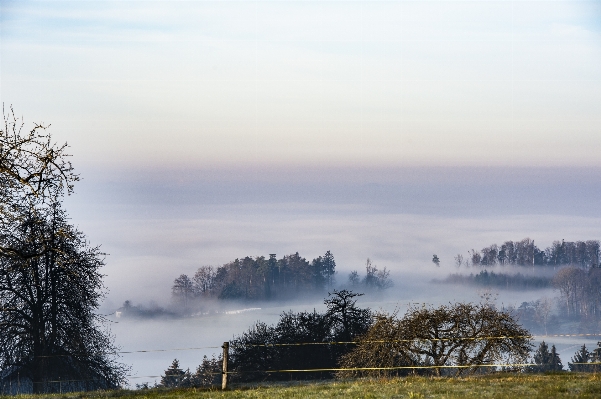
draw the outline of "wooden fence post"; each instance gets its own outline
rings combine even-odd
[[[223,349],[223,358],[222,379],[222,390],[226,390],[227,387],[228,367],[229,343],[230,342],[224,342],[222,347]]]

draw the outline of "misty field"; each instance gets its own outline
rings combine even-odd
[[[571,373],[564,372],[552,374],[496,374],[487,376],[460,378],[409,377],[405,378],[355,380],[351,381],[282,383],[250,386],[235,386],[230,390],[224,392],[220,390],[178,389],[169,390],[161,389],[116,391],[37,395],[20,395],[21,399],[32,398],[92,398],[137,398],[141,399],[164,398],[182,399],[187,398],[251,398],[255,399],[270,398],[500,398],[601,398],[601,376],[597,374]]]

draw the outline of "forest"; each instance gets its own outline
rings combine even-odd
[[[224,300],[253,300],[257,301],[286,300],[309,295],[320,295],[335,286],[336,262],[332,253],[328,251],[323,255],[309,261],[297,252],[277,259],[276,254],[270,254],[268,258],[261,256],[253,257],[247,256],[241,259],[236,259],[221,266],[201,266],[192,277],[183,274],[176,278],[172,286],[172,297],[177,309],[184,314],[194,312],[202,301],[207,299]],[[383,290],[392,286],[389,272],[386,268],[380,269],[367,258],[365,269],[365,274],[362,278],[357,271],[350,272],[348,285],[353,288],[361,288],[367,291],[374,290]]]
[[[525,238],[520,241],[507,241],[500,245],[493,244],[478,251],[471,249],[466,257],[459,253],[454,257],[456,267],[465,266],[485,266],[506,265],[529,266],[550,266],[555,267],[567,265],[579,266],[583,268],[599,267],[600,241],[594,240],[570,242],[563,241],[554,241],[551,246],[543,250],[536,246],[533,239]]]
[[[531,274],[494,272],[489,269],[481,270],[477,273],[465,274],[455,273],[438,282],[469,285],[499,289],[527,290],[553,288],[556,294],[555,298],[542,298],[536,301],[524,302],[516,307],[510,307],[523,323],[530,328],[542,332],[562,332],[570,323],[579,322],[579,330],[586,331],[601,327],[601,267],[599,260],[600,242],[595,240],[568,242],[564,240],[553,242],[551,246],[541,251],[529,237],[519,241],[506,241],[503,245],[492,244],[478,252],[472,249],[465,260],[461,254],[455,255],[455,267],[490,267],[510,265],[529,268],[524,270]],[[434,263],[439,258],[435,255]]]

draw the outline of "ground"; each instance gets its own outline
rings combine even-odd
[[[158,398],[179,399],[211,399],[314,398],[428,398],[546,398],[601,398],[601,375],[597,374],[564,373],[551,374],[498,374],[478,377],[460,378],[440,378],[420,377],[319,382],[293,382],[282,384],[260,384],[253,386],[234,386],[229,391],[213,390],[185,389],[165,390],[156,389],[132,391],[128,390],[101,392],[43,395],[37,396],[36,399],[44,398],[53,399],[63,398],[68,399],[88,398],[93,399],[115,398],[150,399]],[[32,398],[34,395],[21,395],[21,399]]]

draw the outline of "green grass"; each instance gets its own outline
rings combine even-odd
[[[229,391],[214,390],[204,391],[196,389],[184,389],[164,390],[156,389],[131,391],[127,390],[116,391],[45,395],[35,396],[36,399],[46,398],[51,399],[77,399],[81,398],[102,399],[109,398],[130,399],[153,399],[157,398],[180,399],[215,399],[222,398],[226,399],[321,398],[462,398],[601,398],[601,375],[573,373],[566,372],[553,374],[497,374],[477,377],[459,378],[442,378],[418,377],[345,381],[313,382],[302,382],[282,384],[261,384],[254,386],[234,386]],[[33,395],[20,395],[20,399],[33,398]]]

